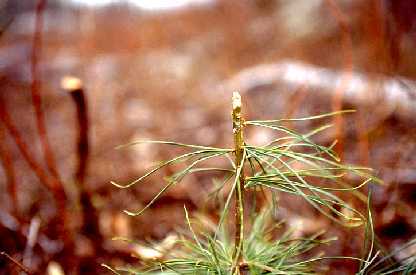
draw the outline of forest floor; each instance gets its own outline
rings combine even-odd
[[[37,65],[33,67],[33,39],[36,16],[34,12],[19,13],[0,39],[0,83],[3,121],[0,125],[0,145],[3,167],[0,172],[0,248],[32,270],[45,270],[51,259],[66,267],[73,262],[56,256],[61,253],[63,242],[57,238],[60,212],[56,205],[56,196],[37,174],[35,168],[51,172],[44,161],[45,151],[39,131],[39,119],[33,99],[34,74],[40,92],[41,106],[51,150],[47,155],[53,155],[66,197],[64,202],[75,254],[84,274],[106,274],[100,264],[120,265],[128,263],[136,264],[140,261],[131,255],[136,247],[110,240],[114,235],[139,240],[161,240],[184,223],[183,204],[191,211],[215,212],[212,205],[202,203],[215,175],[194,175],[172,189],[140,217],[127,217],[122,209],[139,209],[149,201],[163,185],[162,177],[175,171],[169,170],[132,189],[120,190],[109,183],[113,180],[126,183],[135,179],[160,160],[166,159],[173,154],[163,147],[145,146],[116,150],[116,146],[138,139],[174,140],[180,142],[224,147],[232,144],[230,109],[230,100],[233,89],[240,89],[246,109],[246,119],[265,119],[285,117],[300,117],[331,111],[339,98],[342,103],[337,107],[357,109],[357,113],[344,116],[342,134],[332,129],[315,140],[328,145],[336,138],[340,139],[339,151],[346,162],[372,167],[385,185],[371,187],[375,229],[383,246],[390,250],[413,237],[416,232],[416,172],[415,116],[412,107],[402,109],[388,104],[389,98],[377,95],[386,79],[400,79],[410,98],[414,99],[414,90],[405,86],[416,78],[414,40],[403,31],[396,39],[401,39],[400,60],[393,56],[388,37],[380,34],[385,18],[374,16],[371,1],[353,1],[340,7],[325,5],[299,10],[295,4],[268,4],[268,0],[250,2],[233,0],[172,12],[148,13],[121,6],[99,9],[46,8],[42,10],[43,26],[41,30]],[[326,251],[331,255],[359,255],[362,235],[337,227],[318,215],[314,210],[290,197],[282,196],[280,218],[297,227],[297,235],[310,234],[312,230],[327,229],[329,235],[337,235],[339,240]],[[75,178],[78,160],[76,107],[69,94],[61,89],[60,82],[64,75],[75,75],[84,82],[89,122],[89,147],[87,172],[81,189]],[[91,238],[82,230],[84,213],[80,195],[85,188],[97,215],[99,238]],[[343,100],[351,87],[350,68],[370,82],[359,96],[360,100]],[[296,76],[302,81],[290,82],[288,65],[302,65],[316,78]],[[38,165],[29,165],[9,125],[16,127],[26,150]],[[270,138],[270,132],[247,132],[247,139],[258,144]],[[0,257],[0,274],[16,274],[16,266]],[[339,274],[351,274],[355,264],[334,262]],[[276,75],[264,80],[267,71],[263,64],[273,64],[286,78]],[[289,125],[305,133],[317,124]],[[321,73],[325,70],[332,73],[340,83],[332,83]],[[291,19],[291,13],[305,12],[301,19]],[[347,23],[339,16],[337,7],[348,16]],[[240,71],[254,68],[250,76]]]

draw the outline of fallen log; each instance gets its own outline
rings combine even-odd
[[[276,89],[282,87],[287,87],[294,91],[302,86],[322,97],[330,97],[335,95],[336,89],[344,85],[343,102],[353,106],[355,108],[372,108],[383,109],[383,113],[387,116],[392,115],[409,122],[416,122],[416,81],[399,76],[395,77],[389,77],[381,75],[352,72],[349,77],[350,81],[346,84],[341,82],[345,76],[346,72],[316,66],[296,61],[287,60],[278,63],[268,64],[263,64],[248,68],[242,71],[227,81],[225,85],[227,90],[237,90],[243,93],[252,93],[264,89]]]

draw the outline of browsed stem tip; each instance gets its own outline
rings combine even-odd
[[[61,88],[69,92],[77,91],[78,90],[82,89],[82,82],[79,78],[71,76],[64,76],[61,80]]]
[[[239,108],[241,108],[241,95],[237,92],[233,92],[232,100],[232,104],[233,110],[235,110]]]
[[[127,186],[121,185],[113,181],[110,181],[111,184],[119,188],[124,188],[122,189],[127,188]]]
[[[140,214],[144,211],[141,211],[137,213],[131,212],[127,210],[123,210],[124,213],[130,216],[135,216],[142,215]]]

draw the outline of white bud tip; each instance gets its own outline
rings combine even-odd
[[[236,108],[241,108],[241,97],[239,93],[237,92],[233,92],[232,100],[232,104],[233,110],[238,109]]]
[[[82,81],[78,78],[71,76],[66,76],[61,79],[61,85],[62,89],[63,89],[70,92],[78,90],[82,88]]]

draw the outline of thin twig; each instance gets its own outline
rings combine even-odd
[[[41,46],[41,33],[43,26],[43,12],[46,4],[46,0],[39,0],[36,6],[35,29],[31,60],[31,79],[32,77],[31,90],[32,101],[35,111],[37,128],[43,151],[43,156],[47,165],[50,174],[33,158],[28,146],[24,141],[20,133],[14,124],[5,107],[4,101],[0,100],[0,118],[16,144],[24,158],[39,179],[42,184],[44,184],[53,195],[57,206],[58,231],[59,237],[64,243],[64,247],[63,256],[70,256],[70,260],[75,261],[74,254],[74,245],[70,227],[68,221],[68,215],[66,208],[67,197],[57,170],[53,154],[48,140],[43,110],[42,110],[40,78],[38,72],[38,63]]]
[[[83,184],[85,179],[88,164],[89,146],[88,132],[89,130],[89,123],[87,111],[87,104],[84,90],[82,82],[79,78],[69,76],[65,76],[61,82],[61,86],[64,90],[70,94],[73,101],[76,107],[77,111],[77,121],[79,130],[78,135],[77,149],[78,151],[78,167],[75,176],[76,180],[79,184]]]
[[[43,18],[43,12],[46,5],[46,0],[39,0],[36,5],[35,22],[35,30],[33,38],[31,62],[31,93],[33,106],[35,110],[37,131],[39,135],[43,151],[43,155],[49,171],[54,177],[60,181],[53,153],[50,144],[45,123],[45,118],[43,110],[42,111],[41,84],[38,68],[38,64],[42,48],[42,40]]]
[[[4,168],[7,180],[7,189],[12,202],[13,214],[18,218],[19,210],[18,204],[17,189],[16,176],[14,164],[12,159],[11,154],[7,147],[5,137],[5,133],[3,127],[0,127],[0,159]]]
[[[345,91],[347,89],[348,85],[352,78],[353,66],[352,41],[351,29],[347,21],[347,17],[343,14],[337,3],[333,0],[326,0],[329,6],[330,10],[337,22],[341,31],[341,45],[344,52],[343,62],[345,71],[343,75],[342,80],[336,90],[334,95],[332,99],[332,111],[338,111],[342,109],[342,104]],[[344,118],[341,116],[334,116],[334,122],[336,131],[336,135],[338,142],[335,149],[342,160],[344,148],[344,140],[345,136],[343,131],[344,125]]]
[[[68,221],[66,209],[66,205],[67,197],[61,183],[58,179],[51,177],[33,157],[26,142],[23,139],[19,131],[15,125],[6,108],[4,101],[0,97],[0,120],[4,125],[10,135],[17,146],[24,159],[43,185],[52,193],[59,212],[57,216],[59,220],[60,237],[66,244],[65,246],[71,255],[73,249],[71,232],[68,226]]]
[[[23,257],[23,263],[25,266],[32,267],[32,263],[33,249],[35,245],[37,242],[41,222],[39,217],[34,217],[33,219],[32,217],[29,227],[29,231],[27,237],[26,246],[24,250]]]
[[[88,189],[85,182],[86,174],[88,166],[89,148],[89,138],[88,134],[89,130],[89,124],[87,103],[82,81],[78,78],[69,76],[65,76],[61,82],[61,87],[70,94],[76,107],[77,111],[78,135],[77,150],[78,148],[78,167],[75,174],[75,179],[79,188],[81,204],[83,208],[83,223],[82,230],[84,234],[94,241],[93,242],[97,249],[101,249],[101,244],[103,239],[99,229],[98,214],[92,202],[92,194]]]
[[[34,275],[34,273],[32,272],[26,267],[18,261],[8,254],[6,252],[2,251],[1,250],[0,254],[7,258],[7,259],[13,263],[23,271],[28,274],[30,275]]]
[[[357,129],[358,150],[360,159],[360,162],[362,166],[368,166],[370,161],[370,149],[368,131],[366,127],[365,119],[364,118],[363,111],[359,112],[355,118]]]
[[[35,174],[39,179],[41,183],[45,185],[48,189],[52,189],[56,188],[55,183],[33,157],[31,152],[29,151],[27,143],[24,141],[20,133],[9,114],[5,105],[4,101],[0,98],[0,120],[4,125],[8,132],[10,134],[23,157]]]
[[[286,110],[286,114],[282,117],[289,118],[293,117],[294,113],[298,110],[303,101],[305,100],[307,92],[307,84],[302,84],[296,89],[289,99],[288,102],[289,107]],[[286,123],[288,128],[292,128],[292,126],[293,126],[291,121],[287,121]]]
[[[43,15],[47,0],[38,0],[37,2],[35,16],[35,27],[32,46],[31,67],[31,91],[32,101],[36,117],[36,124],[43,152],[43,156],[49,171],[53,179],[53,186],[52,191],[57,204],[59,224],[60,230],[59,228],[60,237],[64,242],[65,249],[64,254],[72,257],[74,253],[74,246],[72,232],[68,222],[69,214],[66,210],[67,197],[63,185],[63,183],[59,175],[54,156],[48,137],[44,113],[42,109],[42,103],[41,92],[42,88],[38,68],[42,46]],[[75,263],[76,259],[74,257],[69,259]],[[76,269],[75,265],[71,264],[71,268]]]
[[[0,30],[0,38],[10,26],[13,22],[15,18],[16,17],[12,17],[8,19],[4,25]]]

